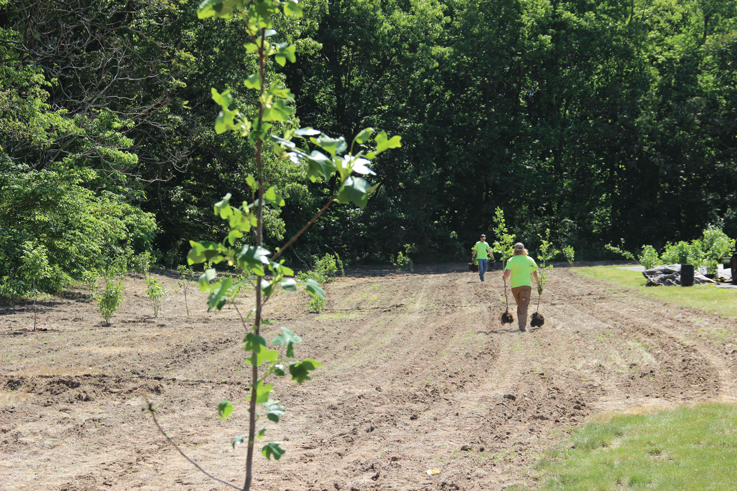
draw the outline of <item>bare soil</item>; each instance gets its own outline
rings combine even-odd
[[[565,267],[553,270],[540,306],[546,324],[521,333],[516,325],[499,322],[505,306],[501,271],[488,272],[483,283],[463,265],[420,267],[412,274],[383,269],[360,269],[327,285],[328,303],[321,314],[309,314],[305,295],[281,294],[268,304],[267,341],[271,341],[283,324],[304,338],[296,354],[323,362],[313,379],[300,386],[282,379],[275,382],[276,395],[288,409],[279,425],[261,419],[270,441],[282,441],[287,452],[278,463],[257,455],[255,489],[287,491],[332,490],[499,490],[514,486],[536,488],[534,465],[540,455],[593,415],[615,411],[636,411],[709,401],[737,402],[737,337],[734,320],[637,296],[628,291],[578,276]],[[164,430],[192,458],[213,475],[242,487],[246,446],[231,447],[232,438],[245,433],[246,417],[243,329],[233,308],[206,314],[203,294],[190,290],[188,317],[182,293],[172,293],[164,300],[163,315],[155,319],[142,279],[128,278],[122,309],[107,327],[83,290],[41,303],[35,333],[31,305],[1,308],[0,322],[0,490],[215,490],[230,489],[200,473],[170,446],[143,409],[152,400]],[[237,409],[230,419],[222,422],[216,415],[218,402],[229,398]],[[170,293],[177,280],[160,275]]]

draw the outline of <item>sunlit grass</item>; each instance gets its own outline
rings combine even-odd
[[[612,266],[598,266],[594,267],[576,268],[571,270],[580,275],[615,284],[619,286],[634,290],[640,294],[675,304],[694,308],[722,315],[726,317],[737,317],[737,290],[717,288],[713,285],[697,285],[690,287],[671,286],[645,287],[646,281],[641,272],[620,269]]]
[[[734,490],[737,486],[737,406],[712,404],[693,407],[683,407],[670,411],[647,415],[616,416],[603,423],[591,423],[576,431],[569,440],[538,464],[543,490],[656,490],[667,491]]]

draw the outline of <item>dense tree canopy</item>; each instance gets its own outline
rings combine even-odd
[[[603,244],[624,242],[625,248],[697,238],[708,223],[720,223],[731,236],[737,235],[737,0],[304,0],[304,18],[286,21],[278,30],[298,46],[297,63],[281,68],[278,74],[294,92],[300,124],[349,138],[368,125],[402,136],[403,148],[376,160],[382,186],[366,208],[334,208],[298,242],[293,254],[307,266],[311,256],[332,249],[351,261],[384,261],[408,244],[417,244],[418,260],[459,259],[480,232],[490,233],[495,207],[502,207],[511,230],[533,246],[547,227],[557,245],[571,245],[586,259],[604,254]],[[0,240],[18,245],[29,239],[40,241],[52,254],[61,253],[32,211],[45,203],[28,201],[40,184],[71,190],[68,198],[87,212],[106,203],[129,206],[130,216],[155,216],[159,232],[155,241],[126,242],[128,248],[153,250],[171,266],[182,261],[189,240],[207,236],[214,226],[209,208],[229,191],[236,201],[248,192],[244,177],[254,166],[253,150],[240,139],[214,133],[213,121],[218,109],[209,96],[212,86],[230,89],[241,112],[254,111],[255,102],[241,84],[255,64],[229,42],[241,35],[233,21],[205,24],[196,19],[196,0],[0,0],[0,191],[27,204],[0,215]],[[288,207],[267,217],[267,243],[295,232],[334,190],[332,181],[301,185],[305,170],[292,162],[272,163],[274,181],[290,198]],[[136,224],[128,223],[85,253],[98,254]],[[147,218],[139,233],[153,233]]]

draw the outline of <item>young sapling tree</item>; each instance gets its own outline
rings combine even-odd
[[[505,268],[507,260],[512,257],[515,240],[515,235],[510,233],[507,228],[503,211],[499,206],[495,210],[495,216],[494,221],[495,225],[493,229],[496,239],[493,244],[493,249],[499,252],[503,269]]]
[[[233,107],[236,101],[230,91],[219,92],[212,88],[212,99],[222,108],[215,122],[215,133],[233,132],[249,141],[255,148],[255,174],[245,177],[252,195],[239,206],[230,206],[231,195],[227,194],[214,208],[215,215],[226,222],[227,236],[221,241],[190,241],[189,264],[225,263],[237,271],[236,281],[230,275],[219,277],[215,269],[207,268],[198,281],[200,290],[208,294],[208,310],[219,310],[229,304],[235,309],[245,332],[244,345],[250,369],[247,434],[234,437],[232,446],[242,443],[247,447],[244,485],[240,488],[197,467],[209,477],[231,487],[249,491],[253,480],[253,458],[256,441],[265,437],[266,427],[257,432],[258,410],[270,421],[277,423],[286,411],[278,401],[271,398],[272,384],[268,383],[272,377],[282,377],[288,373],[293,381],[303,384],[321,364],[313,359],[295,360],[294,346],[302,339],[284,326],[271,344],[281,349],[268,349],[264,329],[272,324],[264,315],[264,307],[277,290],[296,291],[298,286],[294,273],[279,257],[334,203],[353,203],[363,208],[377,187],[370,185],[362,176],[375,174],[370,167],[374,158],[383,151],[401,146],[400,138],[367,128],[357,133],[349,147],[345,137],[333,138],[313,128],[298,128],[293,118],[294,100],[291,92],[280,82],[271,80],[267,75],[272,60],[281,65],[295,61],[296,46],[276,41],[278,35],[273,18],[280,13],[290,17],[302,17],[302,5],[296,0],[205,0],[198,7],[199,18],[237,19],[244,28],[248,41],[244,47],[246,53],[255,55],[257,70],[245,80],[245,86],[255,91],[257,106],[254,116],[249,117]],[[265,151],[272,151],[279,165],[285,162],[305,167],[308,179],[333,184],[335,192],[318,213],[280,249],[272,251],[264,246],[264,209],[268,206],[278,211],[286,204],[277,186],[268,181],[273,170],[265,159]],[[245,284],[254,288],[254,307],[244,314],[236,301]],[[266,458],[279,460],[284,452],[280,442],[268,442],[260,450]],[[308,278],[302,285],[309,294],[322,299],[325,293],[316,281]],[[226,420],[235,409],[228,400],[218,405],[218,415]],[[148,410],[159,428],[153,405],[149,403]]]
[[[50,276],[52,271],[48,261],[47,252],[44,246],[34,247],[32,243],[26,242],[23,246],[23,254],[21,258],[21,264],[19,272],[22,278],[31,282],[32,286],[34,321],[34,331],[36,330],[37,324],[37,300],[38,292],[37,285],[39,281]]]
[[[552,264],[548,264],[559,252],[549,240],[550,234],[550,230],[546,229],[545,237],[540,236],[541,242],[538,258],[539,262],[538,277],[539,281],[538,296],[538,301],[536,311],[531,317],[531,326],[538,327],[544,325],[544,319],[543,315],[539,313],[539,308],[542,292],[547,283],[547,273],[554,268]]]
[[[566,260],[569,264],[571,266],[573,265],[575,253],[573,246],[570,245],[563,247],[562,252]]]
[[[166,291],[158,280],[155,277],[151,276],[146,279],[146,284],[147,286],[145,292],[148,298],[152,300],[154,312],[154,317],[158,317],[162,307],[162,300],[166,295]]]
[[[115,277],[117,278],[106,278],[106,282],[105,287],[102,292],[96,294],[96,299],[98,303],[98,308],[108,327],[110,324],[110,320],[117,311],[125,298],[123,294],[123,282],[121,278]]]
[[[178,285],[182,290],[184,295],[186,311],[189,317],[188,300],[187,296],[189,284],[194,278],[194,272],[191,267],[184,265],[180,265],[177,269],[180,276],[180,280],[178,281]]]
[[[90,300],[94,299],[98,281],[100,277],[98,271],[94,269],[90,269],[83,272],[82,277],[82,282],[86,285]]]

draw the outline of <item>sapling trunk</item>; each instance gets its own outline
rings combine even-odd
[[[187,315],[188,316],[189,316],[189,312],[187,298],[187,281],[185,278],[184,283],[184,290],[185,304]]]
[[[509,306],[507,292],[507,287],[506,280],[504,280],[504,288],[506,308],[505,312],[501,315],[501,322],[504,324],[513,323],[514,319],[513,315],[509,312]]]
[[[243,491],[249,491],[252,480],[252,471],[256,430],[256,417],[258,374],[258,358],[254,352],[252,358],[252,378],[251,397],[249,411],[249,427],[246,469],[246,477]],[[260,135],[256,143],[256,158],[258,177],[258,198],[257,215],[256,246],[260,248],[263,244],[263,216],[264,194],[264,181],[262,157],[262,149],[263,143]],[[266,28],[261,28],[261,44],[256,43],[258,47],[259,61],[259,76],[261,80],[259,103],[259,124],[263,126],[264,107],[262,99],[265,88],[265,65],[264,46]],[[254,332],[255,336],[260,336],[260,330],[262,318],[262,294],[261,279],[256,277],[256,306]]]
[[[35,281],[34,279],[32,283],[34,294],[34,331],[36,330],[37,324],[37,317],[36,300],[37,294],[35,286]]]

